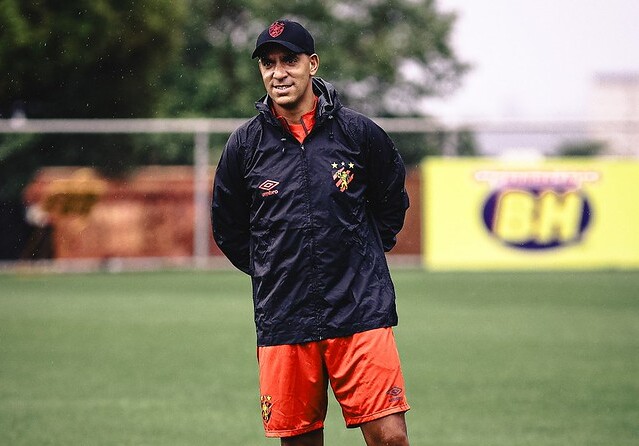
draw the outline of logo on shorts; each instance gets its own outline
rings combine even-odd
[[[272,397],[269,395],[262,395],[261,398],[261,412],[263,421],[267,424],[270,419],[271,415],[271,409],[273,404],[272,401]]]
[[[385,393],[389,396],[389,402],[393,402],[400,401],[403,399],[402,392],[403,394],[403,389],[399,387],[395,386]]]

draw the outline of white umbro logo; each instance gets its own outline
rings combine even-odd
[[[258,188],[264,190],[269,191],[275,187],[280,184],[278,181],[271,180],[267,180],[258,186]]]
[[[264,197],[265,197],[278,194],[278,190],[273,188],[280,184],[280,182],[272,180],[266,180],[258,186],[258,188],[265,191],[261,194],[263,198]]]

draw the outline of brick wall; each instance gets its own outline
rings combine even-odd
[[[45,216],[52,227],[52,244],[56,258],[67,259],[129,257],[170,257],[191,256],[193,252],[193,168],[185,166],[152,166],[138,169],[124,179],[108,179],[89,168],[55,167],[42,169],[25,190],[24,197],[26,204],[33,207],[37,214]],[[411,201],[405,225],[393,254],[419,255],[420,249],[420,215],[419,172],[411,169],[407,181],[407,188]],[[211,240],[211,255],[222,255]]]

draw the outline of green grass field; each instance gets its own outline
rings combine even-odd
[[[280,443],[263,438],[257,384],[254,332],[249,281],[236,272],[167,272],[69,275],[0,275],[0,445],[251,445]],[[393,271],[399,298],[400,325],[396,331],[412,408],[407,417],[412,445],[560,446],[575,445],[639,445],[639,272],[431,273],[409,270]],[[345,430],[338,406],[332,400],[325,434],[327,446],[363,445],[359,430]]]

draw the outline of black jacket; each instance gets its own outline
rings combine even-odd
[[[259,114],[236,130],[229,138],[216,170],[212,208],[213,235],[218,246],[235,266],[252,277],[253,295],[258,346],[293,344],[349,335],[371,329],[397,325],[395,295],[384,253],[395,245],[395,237],[403,225],[408,199],[404,186],[406,168],[388,135],[370,119],[342,106],[332,85],[318,78],[313,78],[313,86],[318,99],[315,127],[301,145],[272,114],[266,97],[256,104]]]

